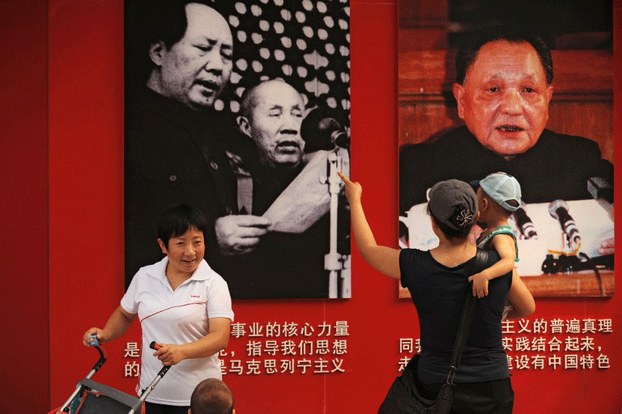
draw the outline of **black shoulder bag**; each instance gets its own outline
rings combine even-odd
[[[417,366],[420,355],[416,354],[411,359],[400,376],[395,379],[379,409],[378,414],[445,414],[450,412],[454,394],[454,378],[466,343],[472,320],[476,302],[471,289],[468,289],[453,349],[449,372],[446,381],[441,388],[435,400],[430,400],[421,396],[417,388]],[[470,274],[474,274],[484,269],[488,259],[488,251],[477,249],[475,264],[475,271]]]

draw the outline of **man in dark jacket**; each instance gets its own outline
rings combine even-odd
[[[192,204],[204,212],[211,224],[212,233],[207,235],[207,259],[217,270],[220,254],[213,228],[217,218],[237,212],[235,177],[229,165],[225,150],[236,142],[241,142],[239,130],[223,114],[213,109],[215,103],[228,83],[232,70],[233,37],[227,22],[214,8],[200,1],[145,2],[146,8],[138,10],[141,24],[133,20],[128,30],[145,31],[138,36],[143,39],[143,52],[148,58],[149,68],[137,85],[129,85],[126,91],[125,136],[125,266],[126,285],[140,267],[158,260],[162,256],[156,244],[158,219],[165,210],[174,204],[184,203]],[[133,66],[126,69],[126,73],[132,74]],[[140,62],[136,56],[133,61]]]

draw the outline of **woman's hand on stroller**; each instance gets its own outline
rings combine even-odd
[[[98,344],[100,344],[107,341],[109,339],[109,335],[105,331],[101,329],[96,327],[92,327],[85,332],[83,336],[83,344],[86,346],[93,346],[98,345],[94,344],[92,335],[94,335],[97,340]]]
[[[174,344],[160,344],[158,349],[153,355],[161,361],[163,365],[168,366],[174,365],[182,361],[185,357],[182,346]]]

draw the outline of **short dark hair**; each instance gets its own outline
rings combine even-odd
[[[233,396],[230,390],[224,382],[218,379],[210,378],[200,382],[195,388],[191,396],[191,402],[190,407],[192,414],[232,414],[234,406]]]
[[[128,86],[143,85],[154,66],[149,56],[149,50],[152,45],[160,41],[169,49],[183,38],[187,29],[188,22],[186,12],[186,5],[193,3],[202,4],[210,7],[222,14],[213,1],[207,0],[127,0],[125,8],[125,41],[126,81]]]
[[[167,247],[171,238],[183,235],[191,228],[195,228],[203,233],[205,239],[208,227],[206,218],[201,210],[189,204],[178,204],[165,211],[161,217],[158,228],[158,237]]]
[[[266,81],[262,81],[256,85],[246,88],[243,92],[240,99],[240,112],[244,117],[250,118],[254,109],[256,105],[256,94],[255,94],[257,87]]]
[[[161,41],[169,48],[182,39],[186,31],[188,22],[186,12],[186,6],[191,3],[203,4],[212,8],[218,11],[213,1],[207,0],[128,0],[128,7],[133,23],[141,25],[137,28],[143,33],[144,40],[151,44]],[[137,29],[136,27],[129,27],[133,31]]]
[[[546,76],[546,81],[549,86],[553,81],[553,63],[551,53],[549,47],[540,36],[528,31],[512,25],[503,25],[495,24],[484,28],[470,34],[465,39],[461,44],[457,52],[455,64],[456,72],[456,77],[455,81],[460,84],[464,83],[468,69],[470,68],[476,58],[481,47],[490,42],[503,40],[514,43],[528,43],[534,48],[538,55]]]

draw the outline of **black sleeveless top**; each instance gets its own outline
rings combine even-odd
[[[452,350],[466,295],[470,287],[467,278],[475,272],[475,257],[451,269],[437,262],[428,251],[412,249],[403,249],[400,254],[401,284],[409,290],[419,318],[422,353],[418,370],[419,379],[424,383],[444,383],[448,373]],[[489,282],[489,295],[477,301],[471,329],[455,379],[455,383],[475,382],[495,380],[509,377],[508,363],[502,342],[501,320],[512,278],[510,273]],[[490,250],[488,267],[499,260],[498,253]]]

